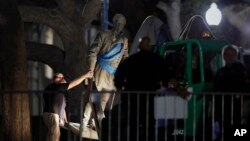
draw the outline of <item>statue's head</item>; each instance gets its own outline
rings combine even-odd
[[[112,22],[113,20],[113,25],[114,27],[113,28],[116,33],[120,33],[123,29],[126,24],[126,20],[125,16],[124,16],[121,14],[115,14],[115,17],[114,15]]]

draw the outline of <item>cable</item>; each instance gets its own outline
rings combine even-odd
[[[188,34],[185,35],[185,33],[189,33],[191,28],[191,26],[193,22],[195,19],[195,18],[200,17],[198,18],[202,19],[203,22],[208,31],[209,31],[214,39],[216,39],[215,35],[213,34],[206,22],[202,16],[198,15],[195,15],[191,17],[185,25],[183,30],[178,38],[179,39],[183,37],[181,36],[185,36],[186,37],[182,39],[187,39]]]
[[[90,0],[86,0],[86,2],[83,8],[82,13],[82,17],[84,13],[88,2]]]

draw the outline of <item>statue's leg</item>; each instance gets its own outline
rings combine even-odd
[[[92,103],[88,102],[87,102],[85,106],[85,108],[83,116],[84,116],[83,121],[83,127],[87,127],[88,124],[91,117],[92,109],[91,105],[90,104]]]

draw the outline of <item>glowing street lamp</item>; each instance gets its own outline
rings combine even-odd
[[[206,20],[209,25],[219,25],[221,21],[222,17],[221,11],[218,9],[216,3],[212,3],[210,6],[210,7],[207,11],[205,16]]]

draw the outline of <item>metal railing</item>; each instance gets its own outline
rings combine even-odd
[[[210,141],[214,140],[219,141],[226,141],[235,135],[237,129],[247,129],[249,125],[250,109],[250,95],[246,93],[196,93],[192,94],[185,99],[175,93],[141,92],[133,91],[135,92],[116,92],[112,110],[109,110],[111,106],[107,106],[105,113],[105,117],[102,121],[99,137],[101,141]],[[30,97],[31,127],[32,136],[34,141],[44,141],[46,136],[47,129],[44,125],[42,117],[43,106],[42,91],[13,91],[5,92],[1,91],[0,120],[0,141],[3,141],[3,134],[4,130],[2,116],[3,110],[3,96],[7,94],[11,95],[20,94],[26,94]],[[83,115],[83,105],[85,93],[83,93],[78,95],[77,101],[72,97],[67,105],[68,109],[69,121],[79,123],[80,131],[84,128],[81,123]],[[62,129],[61,138],[68,141],[85,140],[89,138],[80,138],[79,136],[68,130]],[[93,92],[93,99],[97,99],[98,92]],[[38,103],[33,103],[35,98]],[[82,132],[79,133],[83,136]]]

